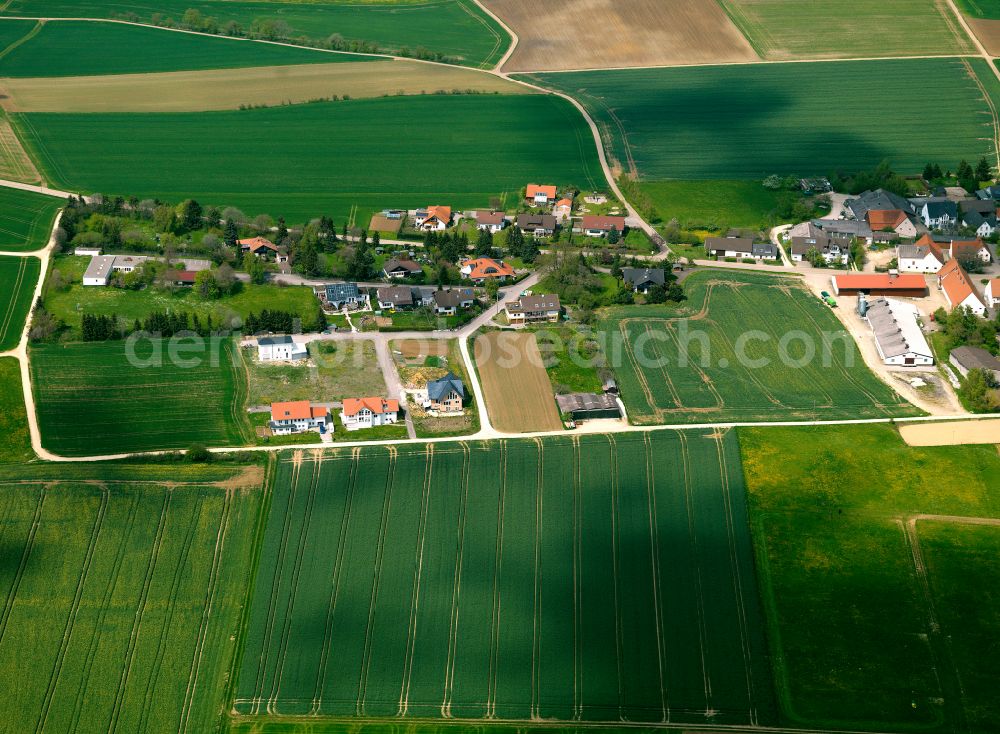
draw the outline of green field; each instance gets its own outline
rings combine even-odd
[[[135,731],[208,732],[219,724],[253,552],[254,533],[261,500],[259,480],[225,488],[182,476],[189,467],[159,467],[159,481],[125,480],[75,480],[77,472],[64,466],[47,482],[0,480],[5,562],[0,567],[0,680],[12,694],[4,706],[3,729],[10,732]]]
[[[532,81],[570,93],[585,105],[612,141],[611,152],[625,173],[636,173],[642,180],[762,178],[770,174],[826,175],[835,170],[852,171],[872,167],[887,158],[899,172],[919,172],[928,160],[947,161],[953,167],[960,160],[994,155],[994,123],[980,83],[991,93],[997,83],[983,60],[929,59],[757,65],[546,74],[532,75]],[[854,91],[869,87],[876,78],[880,87],[892,89],[895,103],[890,114],[872,114],[870,97]],[[941,91],[934,105],[925,105],[928,84]]]
[[[1000,0],[956,0],[956,5],[967,15],[974,18],[989,19],[1000,19]]]
[[[192,196],[204,204],[235,205],[250,214],[265,212],[295,222],[326,214],[342,219],[357,205],[357,223],[366,223],[371,212],[387,207],[417,207],[439,202],[459,209],[488,205],[490,197],[519,191],[530,180],[545,179],[566,187],[599,188],[604,181],[591,134],[581,115],[566,100],[542,95],[432,95],[416,97],[356,100],[243,111],[164,114],[33,114],[16,116],[15,122],[53,180],[69,188],[179,201]]]
[[[682,306],[635,306],[609,309],[600,326],[606,335],[605,351],[632,421],[639,424],[724,421],[839,419],[912,415],[917,411],[869,371],[855,343],[829,308],[795,279],[764,274],[702,269],[683,283],[688,299]]]
[[[682,227],[740,227],[763,228],[769,223],[767,215],[778,206],[782,192],[765,189],[758,180],[718,180],[696,181],[674,180],[670,181],[643,182],[638,185],[642,193],[648,197],[662,221],[667,222],[676,218]]]
[[[498,721],[674,722],[766,724],[774,720],[771,684],[763,643],[735,437],[663,432],[645,435],[460,444],[437,447],[374,448],[313,456],[283,455],[277,474],[236,691],[235,711],[246,716],[312,714],[380,719],[455,718]]]
[[[30,39],[0,58],[0,76],[24,77],[80,76],[131,73],[141,73],[351,61],[362,61],[369,57],[330,53],[222,38],[209,37],[112,23],[77,22],[50,22]]]
[[[31,307],[34,290],[39,277],[40,261],[33,257],[0,257],[0,352],[14,349],[20,341],[26,319]]]
[[[412,52],[424,48],[469,65],[490,68],[498,62],[510,43],[510,38],[502,28],[470,0],[311,0],[307,2],[273,2],[266,0],[111,0],[13,0],[3,10],[3,14],[25,16],[114,18],[134,13],[141,22],[150,22],[155,12],[179,22],[187,8],[197,9],[205,16],[215,17],[223,25],[232,19],[247,28],[255,18],[274,19],[287,23],[291,37],[322,41],[335,34],[349,41],[368,41],[387,51]]]
[[[9,357],[0,358],[0,464],[14,463],[28,461],[34,457],[30,447],[30,440],[24,403],[19,361]]]
[[[193,444],[234,446],[249,443],[245,410],[246,376],[234,361],[234,341],[215,337],[196,349],[185,343],[178,352],[178,359],[171,359],[169,341],[139,341],[134,350],[139,366],[130,363],[129,342],[46,344],[33,346],[30,353],[33,385],[43,445],[57,454],[71,456],[101,455],[165,449],[184,449]],[[186,368],[182,359],[198,363]]]
[[[984,517],[1000,525],[1000,459],[995,446],[912,448],[905,445],[891,425],[837,427],[739,429],[763,599],[768,609],[769,641],[784,724],[822,730],[985,732],[993,730],[1000,714],[996,696],[997,656],[986,654],[1000,634],[997,557],[1000,547],[1000,528],[974,525]]]
[[[765,59],[826,58],[851,58],[937,54],[943,55],[974,52],[970,40],[945,4],[936,0],[841,0],[835,4],[810,0],[720,0],[720,4],[758,53]]]
[[[131,323],[137,319],[142,320],[154,312],[187,312],[204,319],[210,316],[215,324],[234,319],[245,319],[251,313],[259,313],[265,309],[291,312],[306,322],[314,318],[318,303],[310,288],[302,286],[255,285],[245,284],[237,294],[212,300],[200,299],[190,287],[168,290],[152,288],[135,291],[109,287],[82,286],[82,275],[90,259],[86,257],[60,256],[53,259],[50,272],[58,271],[66,284],[62,289],[53,288],[50,280],[43,296],[43,304],[46,310],[69,326],[73,338],[83,338],[80,329],[83,314],[115,314]]]
[[[0,188],[0,251],[17,252],[26,252],[38,250],[47,245],[57,211],[61,208],[63,200],[43,195],[11,188]]]

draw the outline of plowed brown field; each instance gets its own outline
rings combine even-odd
[[[519,42],[503,71],[559,70],[751,61],[759,59],[751,46],[717,3],[704,0],[554,0],[541,4],[524,0],[482,0],[519,36]]]
[[[556,405],[553,390],[534,333],[508,332],[487,333],[476,340],[474,352],[490,419],[495,428],[501,432],[510,433],[557,430],[563,427]]]

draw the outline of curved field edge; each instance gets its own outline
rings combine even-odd
[[[231,21],[239,25],[234,35],[255,40],[270,40],[301,47],[378,53],[423,58],[481,68],[491,68],[504,56],[512,41],[507,32],[472,0],[427,0],[350,3],[338,2],[274,3],[265,1],[161,0],[137,6],[130,2],[81,2],[77,0],[17,0],[7,4],[3,12],[9,17],[84,18],[123,21],[140,26],[184,28],[182,15],[189,9],[200,11],[202,21],[211,16],[219,22],[220,34],[227,33],[226,25]],[[255,19],[260,21],[260,29],[253,26]]]
[[[7,187],[0,187],[0,251],[15,252],[32,252],[42,249],[47,245],[56,216],[63,203],[60,199],[49,196]]]
[[[870,371],[851,335],[827,307],[797,279],[763,273],[747,273],[718,270],[699,270],[688,278],[684,285],[689,299],[680,306],[611,308],[602,314],[600,325],[608,363],[614,371],[632,423],[655,424],[898,417],[922,414]]]
[[[562,187],[603,188],[605,181],[591,133],[582,115],[568,101],[552,95],[431,95],[331,102],[230,112],[133,114],[20,114],[11,116],[28,148],[51,179],[70,190],[160,198],[172,202],[194,197],[202,203],[238,206],[251,215],[263,212],[301,222],[324,214],[345,220],[357,206],[357,222],[386,207],[412,208],[436,202],[450,204],[454,209],[486,206],[491,197],[517,193],[529,180],[548,179]],[[269,193],[261,193],[257,178],[240,172],[268,169]],[[448,120],[447,136],[442,137],[442,120]]]

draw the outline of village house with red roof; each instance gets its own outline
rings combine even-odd
[[[271,419],[269,423],[269,427],[273,435],[286,435],[313,430],[323,433],[327,430],[329,415],[329,409],[324,406],[313,405],[307,400],[288,402],[277,402],[271,404]]]
[[[363,398],[348,398],[343,401],[343,408],[340,415],[342,423],[348,431],[352,431],[379,426],[395,424],[398,420],[399,400],[376,397],[365,397]]]

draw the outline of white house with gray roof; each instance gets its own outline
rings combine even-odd
[[[868,303],[864,316],[873,330],[877,349],[884,363],[893,366],[925,366],[934,364],[934,357],[918,321],[919,311],[914,305],[899,300],[887,298],[880,298]]]
[[[308,357],[308,348],[306,344],[294,342],[291,336],[283,335],[282,336],[262,337],[257,340],[258,358],[261,362],[284,361],[297,361]]]

